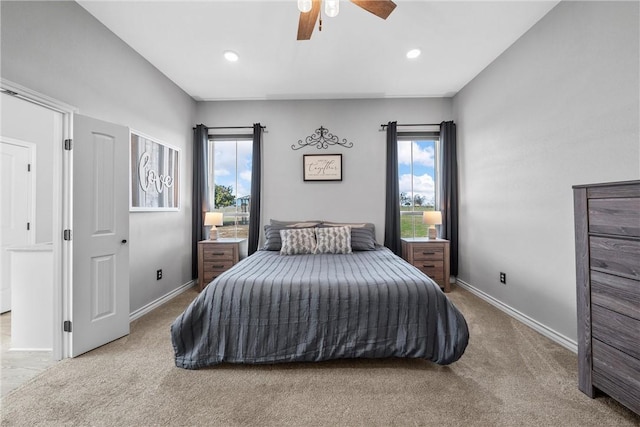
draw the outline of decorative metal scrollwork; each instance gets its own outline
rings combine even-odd
[[[339,137],[335,136],[322,126],[321,126],[311,135],[306,137],[304,141],[300,140],[298,141],[298,145],[292,145],[291,147],[294,151],[306,147],[315,147],[318,149],[326,149],[330,146],[339,145],[348,148],[353,147],[353,143],[343,139],[340,141]]]

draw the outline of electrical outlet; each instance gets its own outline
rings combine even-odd
[[[500,272],[499,275],[500,283],[507,285],[506,284],[506,273],[502,272]]]
[[[156,273],[156,278],[157,280],[161,280],[162,278],[163,272],[162,274],[162,269],[158,269]]]

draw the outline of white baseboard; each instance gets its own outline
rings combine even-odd
[[[457,279],[457,284],[492,305],[519,321],[530,327],[539,333],[571,351],[577,354],[577,342],[563,335],[530,317],[507,305],[481,290],[467,283],[460,279]]]
[[[130,322],[135,320],[150,312],[154,309],[160,306],[184,292],[191,288],[196,284],[196,280],[191,280],[178,288],[172,291],[142,307],[136,310],[130,314]]]

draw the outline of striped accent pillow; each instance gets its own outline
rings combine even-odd
[[[349,226],[345,226],[341,227],[315,228],[317,243],[314,253],[317,254],[323,253],[334,254],[347,254],[352,253],[351,240],[351,230]]]
[[[374,250],[376,249],[375,226],[371,223],[341,223],[323,222],[322,227],[330,227],[349,226],[351,229],[351,245],[353,251],[361,251]]]
[[[280,251],[280,255],[310,254],[313,254],[316,247],[316,240],[314,228],[302,228],[300,229],[286,229],[280,230],[280,234],[282,243]]]

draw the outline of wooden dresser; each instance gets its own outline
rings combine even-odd
[[[402,238],[402,257],[408,262],[418,268],[436,282],[446,292],[450,292],[450,244],[448,240],[440,239],[414,238]]]
[[[599,389],[640,415],[640,181],[625,182],[578,186],[573,187],[574,192],[578,329],[579,389],[590,397],[594,397]]]
[[[244,248],[244,252],[246,255],[246,239],[223,238],[215,240],[206,240],[198,242],[198,288],[201,292],[206,285],[210,283],[213,279],[229,269],[239,261]]]

